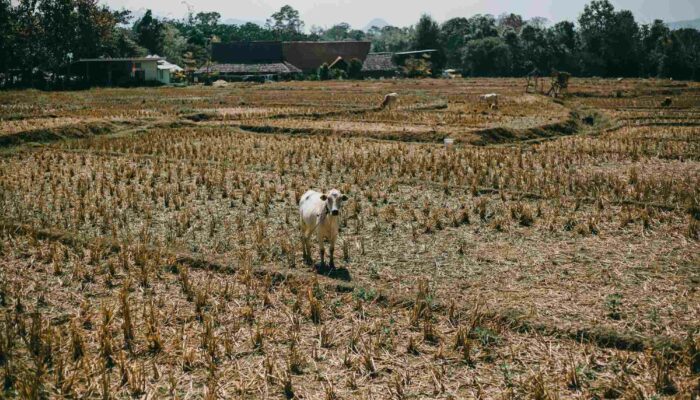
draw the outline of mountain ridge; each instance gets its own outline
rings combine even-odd
[[[390,26],[390,24],[385,20],[381,18],[374,18],[364,27],[363,31],[369,31],[371,28],[375,26],[381,29],[382,28],[386,26]]]
[[[696,19],[676,21],[672,22],[666,22],[666,24],[670,29],[674,30],[686,28],[691,28],[700,30],[700,18],[696,18]]]

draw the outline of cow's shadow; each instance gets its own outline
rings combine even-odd
[[[341,267],[331,268],[328,264],[319,262],[314,264],[313,268],[316,273],[329,277],[329,278],[346,281],[351,281],[351,276],[349,270],[346,268]]]

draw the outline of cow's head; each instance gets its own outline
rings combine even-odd
[[[326,207],[330,214],[334,216],[339,215],[340,210],[342,206],[342,203],[349,198],[336,189],[332,189],[326,194],[321,195],[321,200],[326,201]]]

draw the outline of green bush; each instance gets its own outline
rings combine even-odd
[[[346,79],[347,77],[347,72],[341,69],[331,69],[330,72],[330,78],[335,80],[339,80]]]
[[[330,74],[330,70],[328,64],[324,62],[318,70],[318,76],[319,80],[328,80],[331,78]]]
[[[362,79],[362,69],[363,65],[361,61],[355,58],[350,61],[348,68],[347,75],[349,79]]]
[[[414,78],[427,77],[432,74],[430,61],[422,58],[414,58],[406,60],[403,69],[404,69],[404,73],[407,77]]]

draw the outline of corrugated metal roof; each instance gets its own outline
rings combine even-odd
[[[170,63],[165,60],[159,60],[157,68],[160,70],[168,70],[177,72],[180,71],[184,71],[184,69],[179,66],[175,64]]]
[[[422,54],[423,53],[437,52],[436,51],[438,50],[434,49],[426,49],[424,50],[416,50],[412,51],[398,52],[394,54],[401,56],[402,55]]]

